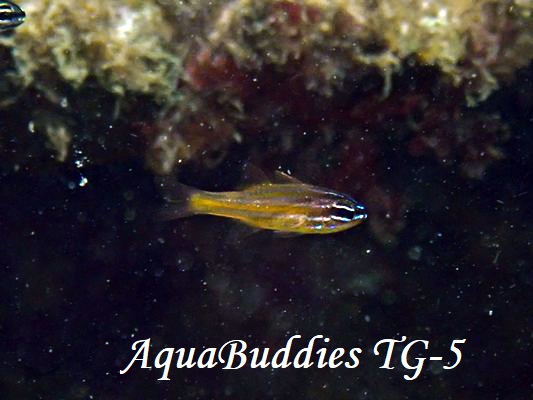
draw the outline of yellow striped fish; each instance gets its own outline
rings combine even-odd
[[[0,1],[0,32],[8,29],[17,27],[24,22],[26,16],[24,11],[17,5],[9,1]]]
[[[159,185],[165,194],[166,205],[161,214],[164,219],[174,219],[199,214],[207,214],[235,219],[255,228],[273,230],[283,234],[326,234],[342,231],[358,225],[368,217],[364,206],[347,195],[331,190],[303,183],[286,174],[278,173],[284,182],[278,183],[267,182],[250,186],[241,191],[221,192],[209,192],[191,188],[176,182],[160,181]]]

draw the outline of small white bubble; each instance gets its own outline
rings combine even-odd
[[[85,177],[83,175],[80,179],[79,183],[77,184],[81,187],[83,187],[87,185],[88,181],[89,180]]]

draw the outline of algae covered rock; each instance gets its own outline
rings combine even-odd
[[[212,169],[226,159],[231,149],[241,148],[250,153],[259,151],[258,132],[272,143],[282,136],[284,152],[300,145],[298,130],[307,125],[313,137],[331,134],[346,126],[360,131],[361,110],[398,122],[390,126],[374,125],[372,136],[382,135],[393,129],[400,132],[416,112],[422,112],[445,93],[452,93],[453,104],[431,107],[443,121],[450,117],[461,125],[462,105],[476,105],[532,60],[532,2],[523,0],[423,0],[375,1],[349,0],[224,0],[213,1],[141,0],[20,0],[29,18],[10,37],[3,37],[1,103],[6,119],[20,106],[30,111],[14,118],[0,145],[11,151],[7,163],[21,164],[46,159],[51,148],[54,161],[77,161],[73,155],[82,153],[93,162],[104,163],[123,156],[140,158],[156,173],[170,173],[179,165],[194,161]],[[409,124],[403,137],[418,137],[425,147],[435,148],[428,138],[438,136]],[[416,68],[430,70],[432,78],[407,81]],[[459,135],[445,128],[453,138],[443,142],[460,143]],[[468,172],[467,176],[483,176],[484,163],[476,173]],[[498,155],[494,159],[503,158],[497,149],[487,153]],[[504,128],[493,137],[507,136]],[[476,141],[476,133],[469,132],[470,141]],[[409,88],[410,94],[404,97],[402,88]],[[487,119],[476,115],[472,121]]]
[[[214,44],[223,47],[243,65],[261,65],[270,63],[284,65],[291,60],[302,60],[305,65],[302,73],[307,75],[307,86],[329,95],[331,87],[337,85],[358,65],[367,65],[380,69],[386,79],[387,91],[391,72],[398,71],[405,60],[412,56],[419,63],[438,67],[456,85],[467,83],[471,85],[466,91],[473,101],[485,99],[497,85],[497,78],[507,79],[510,72],[529,63],[533,49],[531,13],[533,4],[525,1],[463,0],[428,1],[424,0],[387,0],[373,1],[343,0],[259,1],[237,0],[227,4],[214,24],[209,37]]]
[[[120,96],[130,93],[143,93],[162,99],[173,96],[180,68],[179,46],[173,46],[173,28],[163,15],[163,11],[155,2],[131,0],[96,0],[80,1],[64,0],[22,1],[21,3],[28,15],[28,21],[18,29],[12,41],[13,54],[20,78],[25,86],[34,85],[53,92],[58,79],[78,88],[89,79],[94,79],[105,89]]]

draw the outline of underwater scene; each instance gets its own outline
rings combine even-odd
[[[533,0],[17,0],[0,2],[0,400],[45,399],[485,399],[518,400],[532,399],[533,275]]]

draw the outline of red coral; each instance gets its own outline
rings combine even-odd
[[[237,66],[232,56],[223,51],[215,52],[207,47],[203,47],[190,55],[185,65],[185,78],[188,85],[195,91],[210,90],[229,90],[240,97],[244,97],[250,90],[250,80],[245,72]]]

